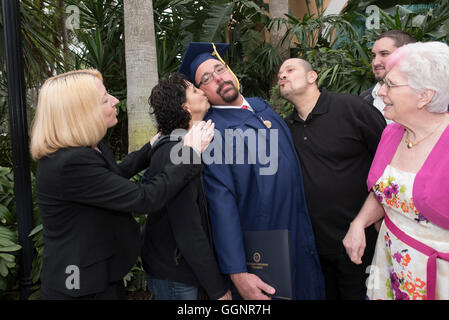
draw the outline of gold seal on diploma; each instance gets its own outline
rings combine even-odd
[[[256,252],[253,254],[253,261],[257,263],[259,263],[261,259],[261,257],[260,253]]]

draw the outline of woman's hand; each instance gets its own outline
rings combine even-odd
[[[154,142],[161,136],[161,132],[158,132],[156,135],[151,138],[150,143],[153,147]]]
[[[362,258],[366,245],[365,233],[365,229],[363,225],[352,222],[350,227],[344,239],[343,240],[343,244],[349,257],[353,263],[358,264],[362,264]]]
[[[200,153],[202,153],[209,145],[214,136],[214,124],[210,119],[206,122],[202,121],[197,124],[193,125],[193,126],[187,133],[184,138],[184,145],[192,147]]]
[[[385,214],[383,207],[376,198],[374,192],[370,192],[358,215],[357,216],[350,225],[348,232],[343,240],[343,244],[350,259],[356,264],[362,264],[362,258],[366,246],[365,229],[369,226],[383,218]]]
[[[229,290],[225,293],[226,294],[217,300],[232,300],[232,295],[230,290]]]

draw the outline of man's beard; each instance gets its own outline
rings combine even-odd
[[[279,96],[282,98],[286,99],[288,95],[288,94],[285,89],[284,91],[283,91],[279,89]]]
[[[279,90],[279,96],[284,99],[289,101],[290,103],[290,95],[291,97],[293,93],[293,89],[290,87],[288,88],[283,88],[282,91],[280,87]]]
[[[237,99],[239,95],[239,92],[232,81],[228,80],[230,81],[226,81],[220,84],[216,91],[217,94],[222,98],[224,102],[229,103],[231,103]],[[226,85],[228,84],[232,86],[232,89],[227,89],[226,91],[227,95],[223,94],[222,93],[221,91],[224,85]],[[232,90],[232,94],[230,96],[229,94]]]
[[[376,81],[379,82],[385,78],[380,76],[375,76]]]
[[[379,82],[380,81],[384,78],[387,72],[385,71],[387,70],[383,70],[383,73],[379,74],[374,73],[374,70],[373,73],[376,80],[377,81]]]

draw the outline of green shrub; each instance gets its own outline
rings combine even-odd
[[[9,168],[0,167],[0,298],[17,298],[18,279],[19,269],[18,257],[20,253],[21,247],[18,243],[17,222],[15,210],[13,183],[13,174]]]

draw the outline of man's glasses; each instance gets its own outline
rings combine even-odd
[[[215,73],[218,75],[223,73],[228,70],[226,66],[221,64],[222,65],[219,65],[215,66],[214,70],[212,73],[208,72],[204,73],[200,80],[199,84],[198,82],[198,87],[200,87],[202,85],[206,85],[210,83],[212,81],[213,77],[213,73]]]
[[[384,78],[383,79],[379,81],[379,82],[381,86],[385,84],[386,85],[388,90],[390,90],[390,89],[395,87],[410,86],[407,84],[392,84],[388,79]]]

